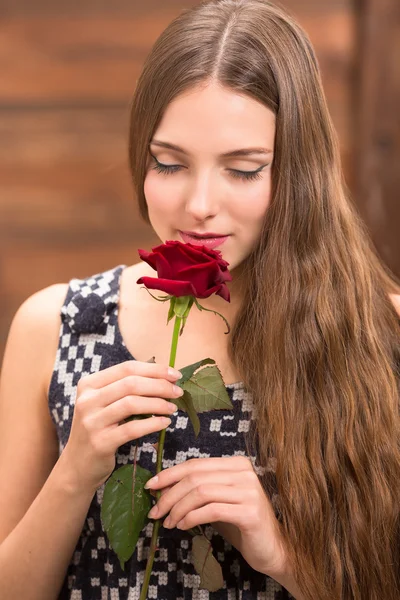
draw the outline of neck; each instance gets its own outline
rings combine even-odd
[[[207,309],[218,311],[226,317],[227,315],[236,314],[242,303],[244,298],[244,285],[243,270],[240,265],[234,269],[230,270],[230,274],[232,275],[232,280],[226,284],[230,293],[230,302],[228,302],[218,295],[214,294],[207,298],[199,300],[199,303]]]

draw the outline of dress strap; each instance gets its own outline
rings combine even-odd
[[[71,330],[77,333],[96,333],[103,334],[106,332],[112,311],[118,305],[119,295],[120,276],[126,265],[120,265],[112,269],[98,274],[85,279],[72,279],[69,283],[69,287],[67,295],[61,310],[61,318],[64,324],[68,324]]]

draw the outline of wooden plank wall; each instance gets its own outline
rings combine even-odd
[[[140,220],[130,182],[127,160],[127,135],[130,98],[145,57],[159,34],[182,9],[196,4],[196,0],[146,0],[119,0],[115,4],[105,0],[60,0],[56,3],[45,0],[0,0],[0,61],[2,74],[0,84],[0,362],[11,321],[19,305],[34,292],[53,283],[66,282],[73,277],[85,277],[122,263],[131,264],[138,261],[137,248],[158,243],[158,238]],[[383,87],[388,95],[400,81],[395,62],[382,75],[379,61],[389,50],[382,42],[382,30],[371,29],[371,18],[390,12],[396,0],[363,0],[356,4],[348,0],[285,0],[280,3],[296,16],[309,34],[316,49],[331,113],[339,134],[346,180],[374,228],[377,193],[380,204],[378,237],[386,257],[400,272],[394,230],[397,216],[392,186],[399,171],[394,161],[398,146],[392,137],[390,115],[394,116],[393,107],[385,106],[385,126],[377,138],[376,121],[379,112],[378,101]],[[388,181],[373,194],[368,184],[369,176],[384,168]],[[376,162],[372,165],[364,146],[375,148]],[[391,236],[382,236],[382,228],[390,226]],[[368,92],[369,103],[365,104],[363,95]],[[371,198],[366,200],[365,190],[370,190]],[[392,159],[382,167],[388,154]],[[378,45],[380,54],[373,54]]]
[[[354,141],[354,187],[357,203],[364,219],[369,225],[377,248],[383,260],[399,278],[400,274],[400,192],[400,4],[399,0],[363,0],[359,16],[356,45],[357,65],[355,74],[353,111],[356,125],[356,133]]]

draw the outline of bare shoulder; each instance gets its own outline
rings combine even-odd
[[[123,271],[120,282],[120,310],[125,312],[125,309],[142,307],[147,303],[154,308],[156,304],[149,294],[142,293],[142,287],[144,286],[137,285],[137,280],[141,277],[147,276],[152,277],[156,277],[157,275],[154,269],[144,261],[141,261],[125,268]]]
[[[11,324],[10,333],[20,332],[26,335],[40,333],[41,337],[50,335],[54,337],[54,325],[60,325],[60,312],[68,290],[68,284],[61,283],[49,286],[36,292],[26,299],[19,307]]]
[[[68,290],[68,284],[60,283],[51,285],[36,292],[25,300],[19,307],[13,318],[10,328],[4,358],[4,364],[19,362],[16,357],[22,353],[27,355],[31,353],[36,358],[35,362],[36,368],[43,369],[43,384],[45,385],[53,366],[57,349],[61,319],[60,312]]]
[[[68,288],[68,283],[59,283],[51,285],[36,292],[26,299],[20,306],[16,314],[23,314],[28,315],[32,312],[36,314],[41,314],[44,316],[48,315],[49,309],[60,308],[66,296]]]
[[[56,284],[40,290],[25,300],[18,309],[14,317],[9,330],[0,377],[0,480],[8,482],[0,496],[0,544],[19,522],[41,489],[58,458],[58,441],[57,434],[48,409],[47,391],[57,351],[61,320],[60,311],[68,289],[68,284]],[[15,469],[15,465],[24,465],[24,469]]]
[[[400,295],[396,294],[389,294],[389,295],[396,310],[400,317]]]

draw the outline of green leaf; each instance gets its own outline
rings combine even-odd
[[[117,555],[123,570],[125,562],[132,556],[141,531],[146,523],[148,513],[152,505],[151,495],[144,487],[145,483],[154,475],[136,463],[136,474],[135,479],[133,483],[133,464],[127,464],[115,471],[106,483],[101,508],[101,520],[111,546]],[[132,496],[134,500],[134,508],[132,512]],[[132,493],[134,486],[134,495]]]
[[[182,388],[190,393],[195,411],[199,413],[220,409],[233,409],[233,406],[219,370],[217,366],[212,366],[203,368],[198,372],[189,380],[185,382]],[[181,373],[184,370],[180,369]]]
[[[190,379],[196,370],[202,366],[208,364],[215,364],[215,360],[210,358],[206,358],[178,370],[182,373],[182,377],[175,383],[180,386]]]
[[[196,570],[200,577],[200,588],[205,589],[212,592],[222,588],[224,584],[224,582],[221,565],[218,562],[212,553],[212,546],[208,539],[203,535],[198,535],[193,538],[192,543],[192,549],[193,563]]]
[[[200,431],[200,422],[198,417],[198,413],[205,412],[217,409],[234,409],[220,372],[213,359],[207,358],[182,368],[179,370],[182,374],[182,378],[175,382],[180,387],[184,390],[184,395],[173,400],[180,410],[187,412],[192,424],[197,438]],[[193,374],[200,367],[207,364],[212,364],[213,366],[204,368]]]
[[[178,406],[178,408],[184,411],[188,414],[190,420],[193,426],[196,437],[197,438],[199,434],[200,430],[200,422],[196,411],[194,407],[192,397],[190,393],[185,389],[183,396],[178,398],[174,399],[174,403]]]
[[[181,318],[185,316],[186,313],[186,317],[194,301],[193,297],[191,296],[179,296],[181,297],[176,297],[174,307],[174,312],[176,316]]]
[[[175,298],[173,297],[170,303],[169,311],[168,313],[167,324],[174,318],[175,314],[174,308],[175,302]]]
[[[181,327],[179,335],[181,336],[183,333],[186,322],[191,309],[193,304],[193,299],[194,301],[193,297],[191,303],[190,301],[185,312],[182,318],[182,327]]]

